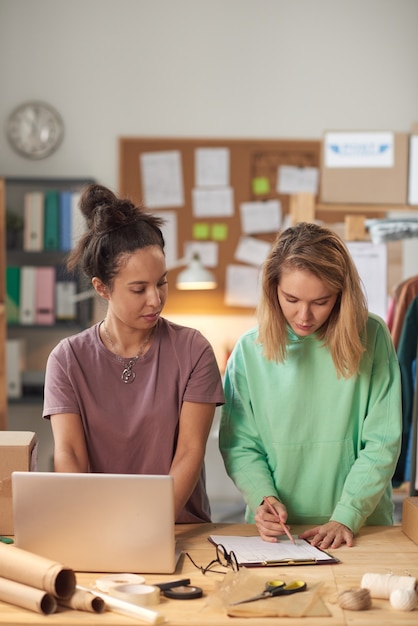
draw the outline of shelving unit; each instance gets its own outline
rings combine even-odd
[[[1,345],[6,345],[6,339],[22,339],[25,347],[24,361],[26,371],[32,374],[29,378],[29,391],[25,393],[25,386],[21,398],[7,398],[6,369],[3,377],[4,381],[5,411],[0,427],[7,429],[6,408],[18,404],[29,405],[33,403],[38,405],[42,402],[43,376],[48,355],[55,345],[64,337],[79,331],[89,324],[91,317],[91,304],[85,301],[77,304],[76,320],[57,320],[50,325],[7,323],[5,303],[3,307],[3,323],[4,341]],[[1,223],[3,243],[0,249],[5,250],[5,241],[10,241],[5,226],[7,216],[17,216],[22,222],[24,217],[24,195],[29,192],[44,192],[49,190],[77,192],[93,181],[93,179],[79,178],[21,178],[7,177],[0,180],[3,191],[0,201]],[[51,250],[29,251],[23,249],[23,238],[19,237],[15,247],[7,249],[4,259],[2,275],[3,287],[1,291],[3,303],[5,300],[6,285],[4,279],[6,266],[55,267],[65,264],[68,250]],[[77,280],[79,290],[83,289],[81,280]]]
[[[346,215],[360,215],[370,219],[378,219],[385,218],[388,213],[398,213],[416,212],[417,208],[409,205],[377,204],[361,204],[327,203],[317,203],[315,209],[315,214],[318,219],[322,219],[327,222],[339,221],[343,220]]]
[[[5,184],[4,179],[0,178],[0,345],[4,348],[0,350],[0,430],[5,430],[7,427],[7,402],[6,379],[6,361],[5,357],[6,333],[5,289],[5,269],[6,265],[5,256]]]

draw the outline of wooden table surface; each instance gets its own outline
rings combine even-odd
[[[355,547],[349,548],[344,546],[334,551],[328,551],[340,559],[340,563],[331,565],[267,568],[251,568],[251,574],[260,578],[259,590],[268,579],[277,578],[286,580],[303,579],[312,587],[321,582],[321,597],[330,614],[326,617],[250,617],[229,617],[224,606],[213,601],[217,598],[216,590],[223,579],[223,574],[209,573],[202,575],[182,553],[175,573],[171,575],[144,575],[147,584],[173,580],[183,577],[190,578],[191,584],[203,588],[204,597],[192,600],[170,600],[161,596],[161,602],[154,608],[165,616],[168,624],[175,626],[222,626],[226,624],[233,626],[267,626],[272,625],[291,626],[298,624],[309,626],[398,626],[418,624],[418,609],[409,612],[392,609],[388,600],[373,598],[371,610],[359,611],[342,610],[337,601],[337,594],[346,589],[359,588],[363,574],[371,573],[418,576],[418,546],[408,539],[399,526],[387,527],[367,527],[361,530],[355,541]],[[0,602],[0,624],[15,625],[46,624],[50,626],[69,625],[121,626],[145,622],[109,611],[99,614],[71,610],[59,607],[58,612],[46,616]],[[208,541],[209,534],[230,535],[257,535],[256,526],[244,524],[219,524],[206,524],[180,525],[176,527],[177,547],[190,553],[198,564],[205,565],[215,556],[214,547]],[[77,583],[84,586],[94,587],[95,580],[103,574],[77,573]],[[295,527],[291,530],[296,533],[301,531],[303,527]]]

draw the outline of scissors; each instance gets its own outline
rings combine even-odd
[[[272,597],[283,595],[288,595],[306,590],[307,586],[306,582],[298,580],[287,584],[283,581],[279,580],[272,580],[266,583],[265,588],[261,593],[246,599],[231,603],[231,605],[236,605],[251,602],[262,599]]]

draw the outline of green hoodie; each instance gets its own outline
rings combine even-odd
[[[287,507],[289,524],[321,525],[331,519],[348,526],[355,534],[363,524],[388,525],[393,523],[391,480],[400,450],[401,428],[401,391],[398,361],[387,327],[380,318],[369,313],[366,351],[362,357],[359,375],[346,379],[338,377],[329,351],[315,334],[300,338],[289,329],[287,358],[283,364],[265,360],[261,344],[257,343],[258,329],[254,328],[241,337],[228,360],[224,386],[226,403],[222,409],[219,442],[226,469],[247,502],[246,520],[254,523],[254,515],[264,496],[274,495]]]

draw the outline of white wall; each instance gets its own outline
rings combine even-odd
[[[0,171],[3,175],[92,176],[115,189],[117,185],[117,136],[142,135],[319,138],[326,128],[390,129],[407,131],[418,118],[418,82],[416,78],[418,6],[417,0],[0,0],[0,125],[2,129],[10,111],[23,100],[38,98],[57,106],[66,123],[66,137],[57,154],[36,163],[19,157],[9,148],[3,134],[0,140]]]

